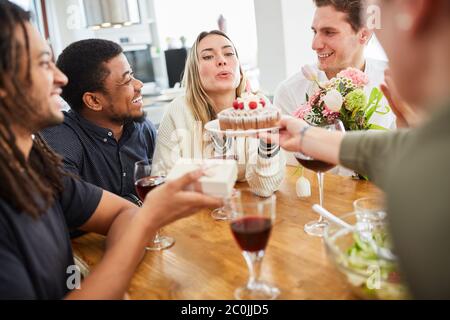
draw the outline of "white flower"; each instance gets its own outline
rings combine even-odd
[[[325,104],[328,108],[329,109],[334,112],[339,112],[342,106],[343,102],[343,98],[341,94],[335,89],[331,89],[331,90],[327,92],[325,96],[324,95],[323,100]]]
[[[304,65],[301,69],[301,70],[303,74],[306,79],[312,81],[316,81],[318,80],[318,76],[314,69],[310,66],[308,65]]]
[[[310,197],[311,195],[311,188],[309,180],[302,175],[297,181],[296,184],[296,192],[298,197]]]

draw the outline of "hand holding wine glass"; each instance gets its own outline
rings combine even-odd
[[[202,176],[202,172],[191,173],[177,180],[169,182],[165,182],[165,176],[158,171],[158,175],[152,175],[152,171],[151,160],[136,161],[134,174],[136,190],[143,203],[142,208],[148,208],[152,214],[153,225],[157,225],[161,227],[196,210],[216,204],[221,205],[223,201],[194,192],[188,192],[182,189]],[[175,241],[172,237],[162,236],[157,232],[151,244],[145,248],[148,250],[162,250],[171,247]]]
[[[300,149],[300,133],[303,128],[309,125],[303,120],[299,119],[289,116],[283,116],[280,121],[279,139],[279,143],[281,147],[287,151],[296,152],[301,152],[304,151]]]
[[[147,194],[156,187],[164,183],[165,181],[165,175],[152,175],[152,164],[151,159],[145,159],[135,163],[134,175],[135,185],[136,191],[141,201],[145,200]],[[166,249],[170,247],[174,244],[175,240],[170,237],[160,235],[160,231],[158,230],[151,244],[146,247],[147,250],[161,250]]]
[[[206,195],[192,191],[185,191],[187,186],[197,181],[204,173],[200,170],[185,175],[178,179],[164,183],[147,194],[141,209],[145,211],[148,215],[147,219],[152,220],[152,225],[161,228],[168,224],[205,208],[214,208],[223,205],[222,199]]]
[[[319,191],[319,200],[320,206],[324,207],[323,206],[324,190],[323,192],[324,176],[324,172],[325,172],[335,167],[335,164],[315,159],[300,152],[293,154],[297,160],[302,166],[315,172],[316,172],[318,181]],[[312,221],[304,225],[304,230],[307,234],[320,237],[323,236],[325,228],[328,224],[321,216],[319,220],[315,221]],[[343,123],[337,119],[329,123],[324,124],[315,126],[328,131],[338,131],[343,132],[345,131]],[[302,143],[303,135],[304,131],[309,127],[304,127],[300,133],[300,144]]]
[[[289,116],[283,116],[280,122],[279,139],[281,147],[287,151],[296,152],[300,152],[313,158],[337,165],[339,162],[339,155],[341,143],[344,136],[344,132],[340,130],[330,131],[323,128],[311,126],[303,120]]]

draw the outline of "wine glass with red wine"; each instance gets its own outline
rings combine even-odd
[[[324,172],[325,172],[335,167],[335,165],[318,160],[312,158],[302,153],[295,153],[294,155],[297,160],[302,166],[315,172],[316,172],[318,181],[319,191],[319,200],[320,206],[323,206],[323,200],[324,196],[323,191],[324,176]],[[316,221],[312,221],[304,225],[304,230],[308,235],[323,237],[325,228],[329,223],[321,217]],[[331,131],[345,131],[343,123],[339,119],[335,119],[332,123],[324,125],[318,125],[316,126]]]
[[[248,300],[275,299],[280,293],[279,289],[261,280],[260,275],[262,261],[265,253],[265,249],[269,240],[272,227],[276,214],[276,196],[273,195],[267,198],[260,197],[256,195],[249,189],[246,189],[237,191],[238,195],[232,199],[231,204],[233,215],[231,223],[231,231],[241,250],[249,270],[249,280],[245,286],[236,289],[235,294],[236,299]]]
[[[139,197],[142,202],[144,201],[147,194],[152,190],[158,186],[162,185],[165,181],[165,175],[160,173],[157,175],[152,175],[152,167],[151,160],[142,160],[135,163],[134,172],[134,178],[136,191]],[[161,236],[158,230],[151,244],[146,247],[147,250],[162,250],[170,247],[174,244],[175,240],[171,237],[165,236]]]

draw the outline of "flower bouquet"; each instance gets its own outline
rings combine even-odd
[[[363,89],[368,83],[368,78],[366,74],[359,70],[354,68],[347,68],[328,81],[319,84],[317,75],[313,69],[308,66],[303,66],[302,71],[307,80],[317,83],[318,89],[311,97],[306,94],[306,103],[300,106],[293,114],[295,117],[300,118],[313,125],[324,125],[328,123],[332,123],[335,119],[341,120],[346,130],[367,130],[371,129],[386,130],[388,129],[376,124],[370,123],[370,120],[374,113],[385,115],[391,110],[388,106],[381,107],[380,102],[383,96],[382,92],[377,87],[373,88],[368,99]]]

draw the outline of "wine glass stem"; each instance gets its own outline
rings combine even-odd
[[[319,190],[319,203],[323,208],[323,191],[324,177],[324,173],[320,171],[318,171],[317,174]],[[319,222],[321,222],[323,221],[323,217],[321,216],[320,215]]]
[[[153,243],[159,243],[161,241],[160,238],[160,230],[158,230],[155,235],[153,241]]]
[[[253,252],[245,251],[244,250],[243,255],[247,264],[249,272],[249,279],[247,284],[247,288],[252,289],[254,289],[256,284],[259,282],[262,261],[264,256],[264,250],[259,250],[261,251]]]

